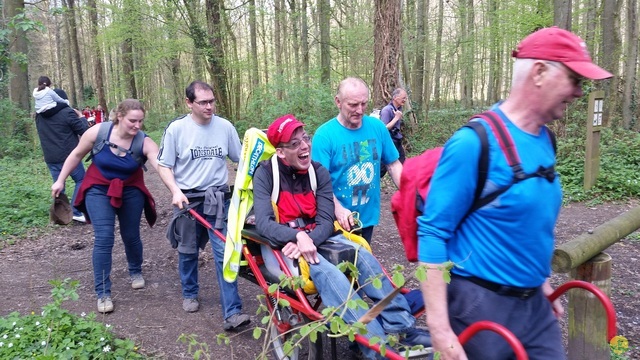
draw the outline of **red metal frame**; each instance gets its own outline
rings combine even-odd
[[[301,288],[296,289],[293,296],[278,290],[272,293],[268,291],[269,286],[259,267],[258,262],[245,243],[242,250],[244,257],[258,284],[266,296],[288,301],[291,307],[296,315],[302,314],[312,321],[320,320],[324,318],[317,310],[320,305],[320,300],[312,307],[307,296]],[[472,337],[479,332],[485,330],[493,331],[500,335],[507,341],[514,351],[517,360],[528,360],[528,356],[522,344],[511,331],[499,324],[488,321],[480,321],[471,325],[460,334],[459,339],[460,343],[464,344]],[[557,288],[548,298],[551,303],[568,290],[574,288],[580,288],[590,291],[600,300],[604,307],[608,318],[608,341],[616,335],[616,315],[611,301],[599,288],[588,282],[574,280],[566,283]],[[193,209],[188,209],[189,213],[199,222],[225,242],[227,238],[217,230]],[[273,250],[275,257],[286,276],[293,277],[279,250]],[[368,339],[361,335],[355,335],[355,341],[380,353],[380,345],[370,345]],[[291,329],[290,325],[274,318],[275,324],[279,332],[283,333]],[[402,360],[406,358],[387,348],[385,356],[392,360]],[[265,242],[243,234],[243,238],[260,244]],[[267,305],[270,311],[273,312],[273,304],[267,300]],[[420,316],[424,312],[424,308],[414,315]],[[385,268],[381,266],[386,276],[391,279]],[[407,292],[407,288],[402,290],[403,294]]]

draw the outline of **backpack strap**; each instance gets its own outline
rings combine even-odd
[[[271,198],[272,204],[276,204],[279,196],[279,190],[280,186],[279,182],[280,180],[278,163],[277,156],[275,155],[271,157],[271,162],[273,181],[273,185],[272,189]],[[316,195],[317,185],[317,179],[313,163],[311,163],[308,172],[309,175],[311,188],[314,195]]]
[[[89,155],[84,162],[87,162],[92,159],[98,153],[102,150],[105,145],[112,146],[112,143],[108,140],[110,132],[113,126],[113,122],[108,122],[104,123],[101,123],[92,149]],[[131,149],[123,149],[116,145],[121,150],[130,154],[139,165],[146,171],[147,171],[145,164],[147,160],[143,153],[143,146],[146,135],[142,130],[139,130],[132,140]],[[109,125],[102,125],[107,124]]]

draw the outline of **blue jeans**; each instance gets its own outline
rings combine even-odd
[[[75,184],[73,195],[71,199],[71,205],[73,205],[77,196],[80,187],[84,178],[85,174],[85,170],[81,161],[76,168],[72,171],[70,175],[73,180]],[[57,181],[63,165],[63,163],[46,163],[54,182]],[[79,216],[83,214],[80,211],[74,207],[72,207],[74,217],[75,216]]]
[[[141,268],[143,260],[143,246],[140,235],[140,222],[145,200],[144,194],[138,189],[134,187],[125,187],[123,193],[123,202],[121,208],[114,208],[110,203],[110,198],[107,194],[108,186],[96,185],[87,190],[85,203],[94,231],[95,239],[92,258],[94,274],[95,291],[99,298],[111,295],[111,284],[110,275],[112,264],[112,251],[114,244],[115,220],[116,214],[120,225],[120,231],[127,259],[129,275],[141,274]]]
[[[318,254],[320,262],[316,264],[310,264],[310,275],[325,305],[340,308],[339,313],[345,312],[342,317],[346,323],[354,323],[367,311],[361,308],[353,309],[344,306],[350,294],[352,300],[357,300],[361,297],[354,291],[350,282],[344,274],[339,271],[337,267]],[[386,333],[402,333],[415,325],[415,319],[404,296],[397,294],[378,316],[379,321],[373,321],[367,324],[368,333],[366,337],[378,336],[382,339],[386,338]],[[332,240],[342,242],[359,248],[356,266],[359,272],[358,283],[365,284],[374,277],[381,275],[382,287],[378,289],[370,283],[362,288],[362,292],[375,302],[379,301],[394,290],[393,286],[384,273],[378,261],[371,253],[350,241],[340,234],[331,238]],[[373,358],[377,356],[374,351],[361,346],[363,352],[367,358]]]
[[[224,241],[216,235],[202,226],[197,226],[196,231],[196,238],[202,236],[203,232],[207,231],[213,254],[215,263],[217,280],[219,288],[220,300],[223,312],[223,319],[226,319],[233,315],[241,312],[242,308],[242,303],[238,291],[237,281],[230,283],[226,282],[223,277]],[[197,298],[199,289],[198,280],[198,252],[191,254],[179,253],[179,270],[182,287],[182,294],[184,299],[193,299]],[[215,224],[216,219],[216,215],[206,215],[205,218],[211,225]],[[227,231],[226,218],[223,224],[223,229],[218,230],[225,236]],[[225,214],[228,213],[229,203],[229,199],[225,203]],[[195,208],[202,216],[202,204]]]

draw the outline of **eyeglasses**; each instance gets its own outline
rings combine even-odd
[[[210,99],[212,100],[205,100],[197,101],[193,101],[193,103],[197,104],[202,107],[206,107],[208,105],[214,106],[212,105],[215,104],[215,99]]]
[[[569,69],[565,66],[555,62],[545,61],[545,65],[546,64],[553,66],[553,67],[563,69],[561,68],[567,69],[564,71],[566,74],[576,87],[582,87],[582,83],[584,79],[585,78],[576,75]]]
[[[303,141],[308,145],[312,144],[311,143],[311,139],[309,135],[305,135],[300,139],[295,139],[290,141],[288,145],[281,144],[279,147],[293,150],[297,150],[301,145]]]

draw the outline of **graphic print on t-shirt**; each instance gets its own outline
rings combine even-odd
[[[201,159],[205,160],[209,160],[213,158],[224,159],[225,156],[222,148],[218,146],[198,146],[194,149],[190,149],[191,160]]]
[[[342,151],[343,159],[345,164],[350,164],[347,171],[347,184],[351,189],[351,205],[354,206],[364,205],[368,203],[370,198],[368,192],[376,176],[375,163],[378,159],[378,154],[376,146],[376,139],[369,139],[361,142],[354,142],[348,147],[344,144]]]

